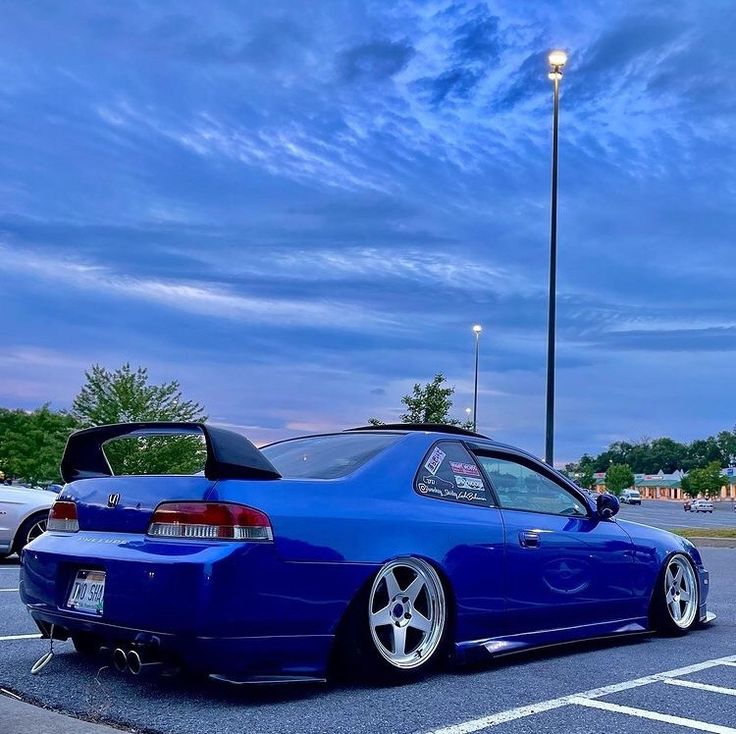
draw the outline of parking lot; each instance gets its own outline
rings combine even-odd
[[[252,731],[295,733],[352,732],[461,734],[492,729],[507,734],[524,732],[611,733],[621,734],[696,731],[736,734],[736,549],[704,547],[701,552],[712,576],[710,607],[719,617],[713,625],[682,638],[644,636],[558,648],[492,662],[479,667],[441,672],[414,684],[380,687],[333,684],[327,687],[236,688],[188,678],[144,679],[116,674],[103,660],[87,661],[74,653],[70,643],[55,643],[56,657],[39,676],[31,676],[30,667],[48,648],[48,642],[40,640],[17,595],[18,566],[10,560],[0,565],[0,686],[38,703],[84,717],[130,729],[174,733]],[[663,515],[676,517],[681,527],[684,513],[679,505],[660,507],[658,502],[622,509],[623,516],[648,522]],[[734,516],[721,509],[711,516],[697,516],[699,527]]]
[[[714,513],[686,512],[683,508],[684,502],[680,502],[661,500],[645,500],[641,506],[622,504],[619,517],[628,520],[640,522],[667,529],[674,528],[699,528],[736,527],[736,512],[734,512],[734,503],[730,501],[714,502]]]

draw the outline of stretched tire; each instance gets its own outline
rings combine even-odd
[[[660,573],[653,593],[651,610],[652,624],[658,630],[666,634],[675,635],[685,634],[698,623],[699,589],[696,571],[686,555],[678,553],[668,558]]]
[[[26,545],[45,532],[48,518],[48,511],[44,511],[33,514],[22,523],[16,534],[13,546],[13,552],[19,554]]]
[[[448,613],[446,592],[437,571],[426,561],[413,557],[404,557],[387,562],[378,572],[370,588],[363,593],[353,606],[351,630],[347,635],[354,642],[352,673],[361,678],[398,681],[414,679],[430,670],[443,658],[448,630]]]

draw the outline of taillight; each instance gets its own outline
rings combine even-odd
[[[154,537],[251,541],[273,541],[273,536],[270,521],[266,515],[258,510],[242,505],[230,503],[188,502],[166,502],[160,504],[154,512],[147,534]]]
[[[47,530],[51,531],[74,532],[79,531],[79,527],[77,511],[77,506],[73,501],[63,500],[56,500],[50,510],[47,525]]]

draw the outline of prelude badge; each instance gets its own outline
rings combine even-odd
[[[113,508],[117,506],[120,500],[120,493],[114,493],[109,495],[107,506],[110,508]]]

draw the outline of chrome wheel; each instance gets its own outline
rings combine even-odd
[[[664,582],[665,586],[665,601],[670,618],[676,627],[683,630],[687,629],[694,623],[698,610],[698,590],[697,581],[693,567],[683,555],[675,555],[669,562],[665,574]]]
[[[392,666],[399,669],[413,669],[425,664],[437,650],[442,639],[446,621],[446,607],[444,590],[436,571],[427,563],[420,559],[404,558],[387,563],[378,574],[372,586],[369,598],[369,623],[372,640],[379,654]]]
[[[44,518],[37,521],[31,525],[27,532],[24,545],[26,545],[46,531],[47,520],[48,519]]]

